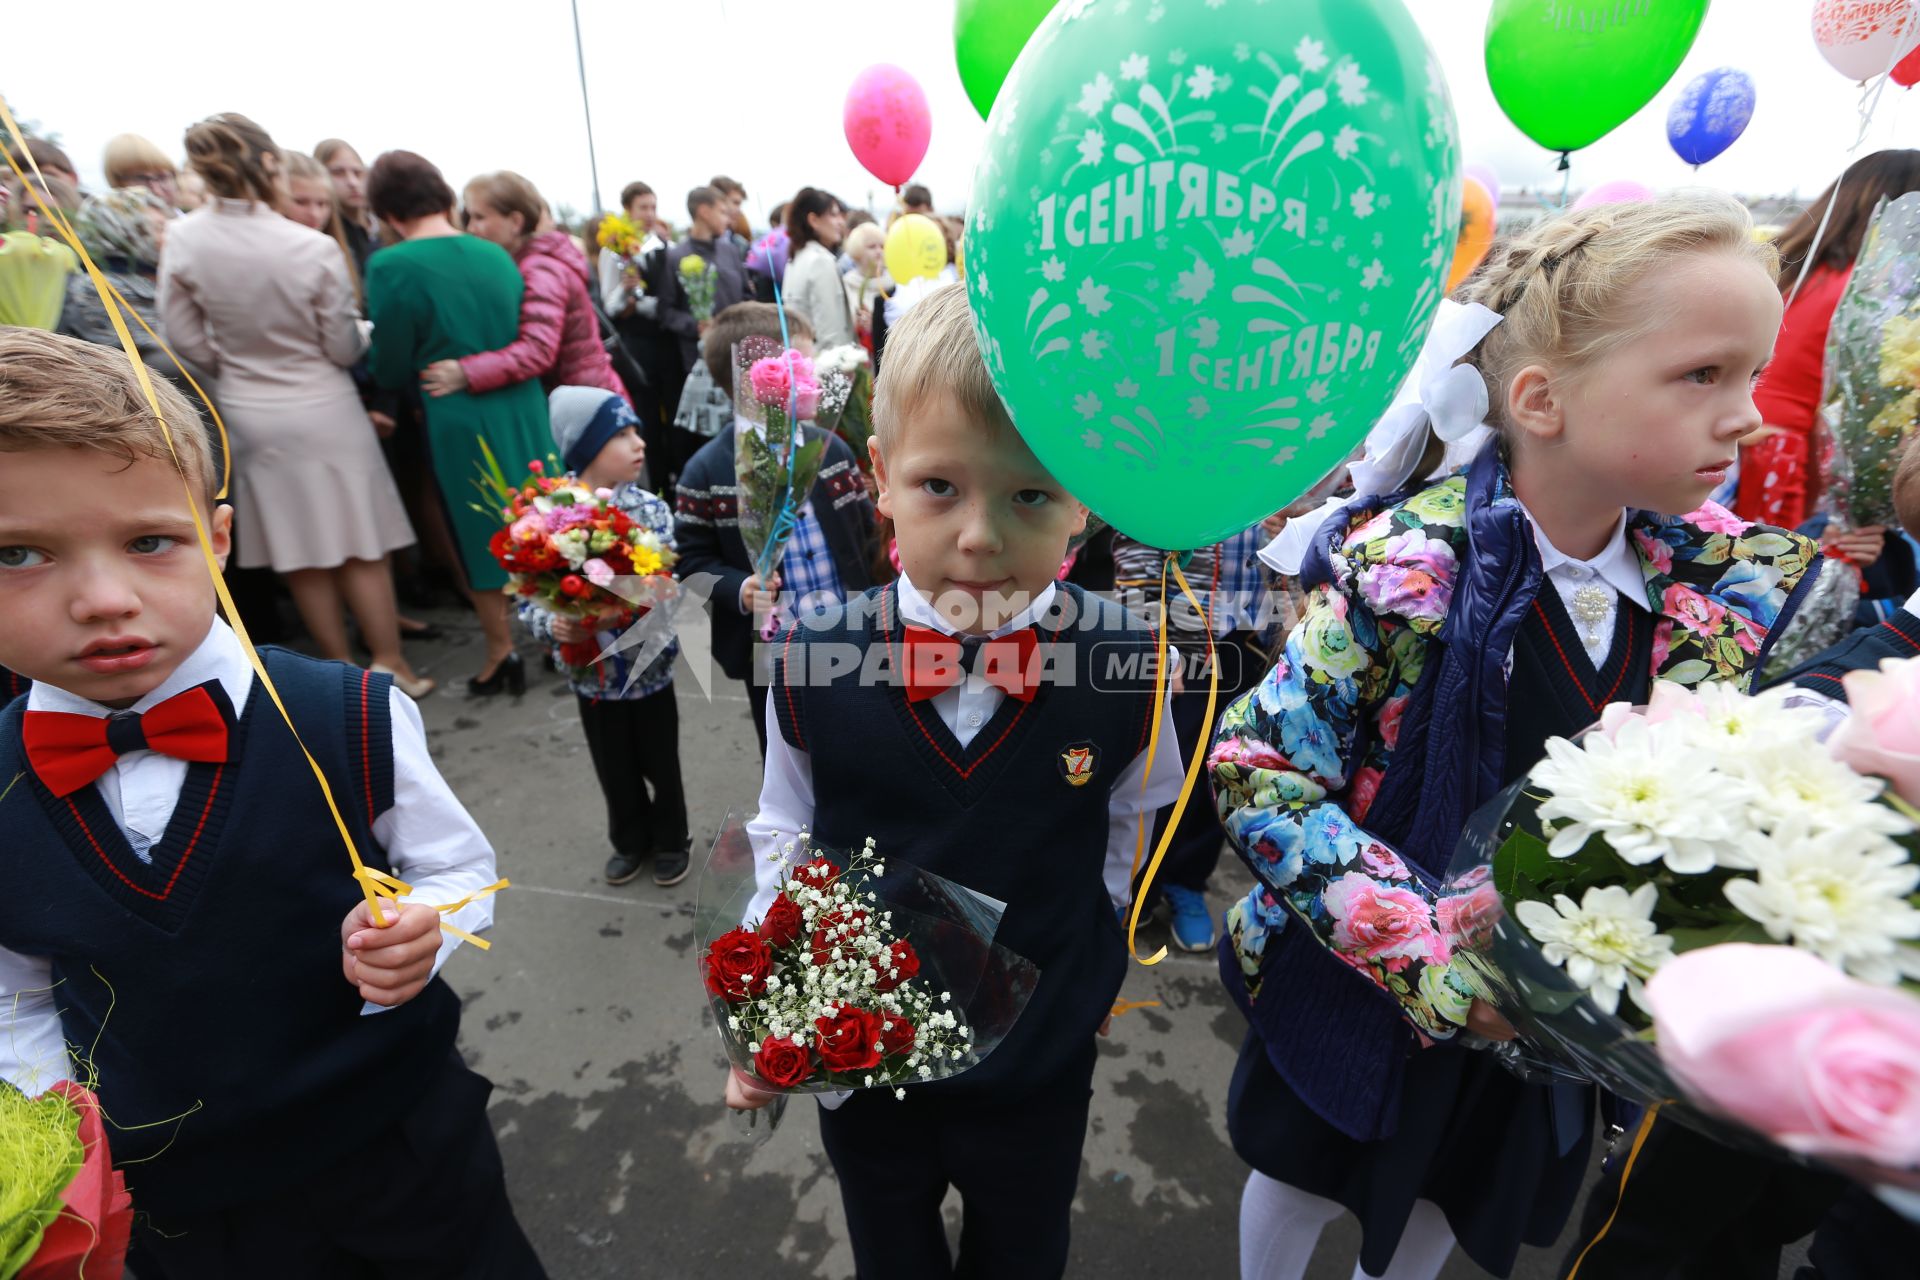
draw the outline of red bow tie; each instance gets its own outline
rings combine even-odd
[[[963,682],[967,672],[966,651],[960,639],[929,629],[910,626],[905,628],[904,663],[907,697],[910,702],[921,702]],[[1027,679],[1039,638],[1030,626],[1007,635],[978,644],[971,670],[1012,697],[1030,703],[1038,687]]]
[[[29,762],[40,780],[54,795],[65,797],[99,778],[124,754],[146,748],[184,761],[223,762],[227,760],[231,708],[217,681],[209,681],[167,699],[143,713],[119,712],[105,718],[71,713],[28,711],[24,715],[23,736]]]

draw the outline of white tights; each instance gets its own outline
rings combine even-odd
[[[1322,1230],[1344,1211],[1343,1206],[1252,1171],[1243,1193],[1240,1217],[1241,1280],[1302,1280]],[[1454,1239],[1443,1214],[1431,1201],[1417,1201],[1388,1270],[1372,1280],[1435,1280],[1452,1250]],[[1370,1276],[1356,1263],[1352,1280],[1365,1280]]]

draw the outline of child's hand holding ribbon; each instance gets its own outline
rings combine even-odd
[[[417,996],[431,978],[434,960],[440,947],[440,913],[433,907],[422,904],[401,904],[383,901],[380,908],[389,922],[384,928],[375,926],[367,905],[363,900],[346,916],[341,927],[343,972],[348,982],[356,986],[365,1001],[384,1006],[397,1006]]]

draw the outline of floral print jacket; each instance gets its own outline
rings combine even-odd
[[[1227,834],[1260,883],[1228,912],[1228,930],[1249,1000],[1257,1000],[1262,980],[1286,980],[1262,971],[1268,939],[1294,915],[1335,955],[1393,997],[1414,1027],[1433,1039],[1448,1038],[1464,1023],[1471,993],[1449,966],[1450,913],[1484,908],[1471,897],[1444,900],[1402,857],[1363,826],[1398,744],[1401,722],[1435,642],[1446,640],[1453,589],[1466,549],[1468,475],[1463,472],[1379,509],[1348,508],[1346,534],[1329,544],[1331,580],[1315,587],[1273,670],[1225,712],[1208,760],[1219,809]],[[1656,618],[1653,676],[1683,684],[1729,679],[1746,688],[1764,655],[1767,639],[1818,555],[1817,545],[1795,534],[1746,523],[1711,503],[1685,518],[1632,513],[1627,526]],[[1493,500],[1514,502],[1502,468]]]

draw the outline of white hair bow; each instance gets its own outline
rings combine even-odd
[[[1298,576],[1315,533],[1334,513],[1358,498],[1395,493],[1412,480],[1429,444],[1429,432],[1447,445],[1440,471],[1450,471],[1471,460],[1493,435],[1485,422],[1490,403],[1480,370],[1460,363],[1504,317],[1483,305],[1442,300],[1417,361],[1390,406],[1367,436],[1362,457],[1349,465],[1353,496],[1332,498],[1316,511],[1293,519],[1259,554],[1263,562],[1284,576]]]

